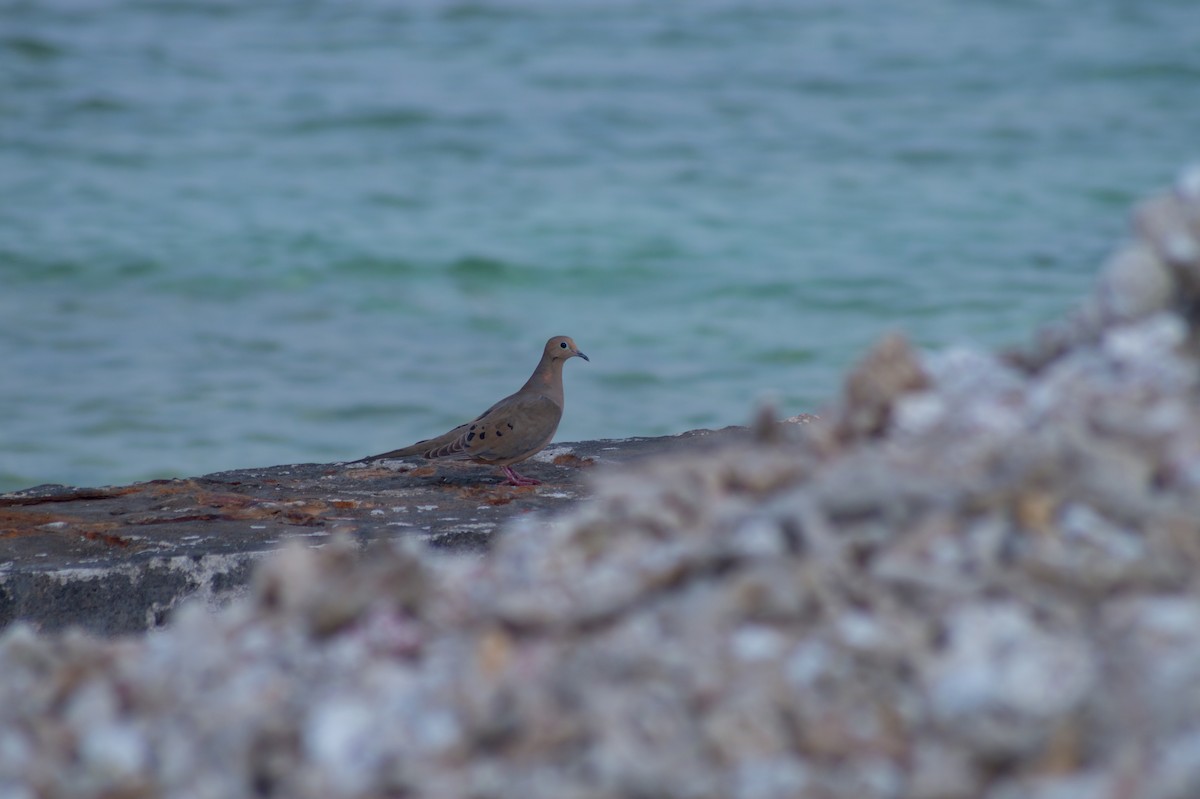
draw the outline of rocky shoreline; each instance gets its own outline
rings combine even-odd
[[[767,418],[708,447],[597,468],[587,497],[556,513],[512,517],[481,557],[445,558],[409,536],[356,540],[352,522],[318,550],[294,541],[255,570],[248,594],[213,612],[194,602],[149,635],[113,639],[11,624],[0,640],[0,791],[19,796],[376,797],[649,797],[765,799],[807,797],[1058,799],[1105,796],[1186,799],[1200,795],[1200,372],[1200,172],[1192,172],[1136,213],[1133,240],[1115,255],[1076,314],[1019,353],[919,352],[898,335],[882,340],[847,377],[842,398],[821,423],[782,426]]]

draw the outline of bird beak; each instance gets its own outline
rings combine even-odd
[[[590,358],[585,354],[577,349],[575,349],[574,354],[580,357],[586,361],[590,362]]]

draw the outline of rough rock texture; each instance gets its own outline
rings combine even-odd
[[[653,797],[763,799],[798,797],[1179,798],[1200,796],[1200,364],[1200,175],[1141,211],[1137,240],[1113,262],[1077,317],[1020,354],[918,353],[898,338],[885,341],[847,381],[847,392],[827,424],[785,432],[759,421],[757,440],[734,441],[701,459],[684,454],[597,472],[594,496],[558,518],[516,520],[482,560],[432,558],[415,543],[360,545],[347,535],[318,552],[295,545],[263,563],[250,596],[213,615],[197,605],[160,632],[118,641],[10,627],[0,642],[0,788],[15,796],[364,797]]]
[[[105,634],[141,631],[162,624],[183,599],[196,596],[215,606],[244,591],[255,562],[287,541],[300,540],[317,547],[337,533],[350,533],[361,543],[390,538],[414,538],[443,551],[483,553],[496,530],[513,516],[566,508],[588,493],[582,475],[592,466],[624,463],[667,451],[697,452],[748,433],[742,428],[700,430],[669,437],[606,440],[556,445],[538,455],[527,468],[546,483],[538,488],[501,486],[494,470],[466,464],[392,460],[373,464],[307,464],[229,471],[192,479],[162,480],[120,487],[78,488],[51,485],[0,495],[0,626],[22,619],[48,630],[74,625]]]

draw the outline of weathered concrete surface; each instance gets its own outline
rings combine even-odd
[[[0,495],[0,626],[22,618],[50,630],[75,625],[103,634],[139,631],[162,624],[182,599],[195,596],[216,604],[243,589],[258,558],[289,540],[300,539],[319,546],[335,533],[348,533],[365,542],[380,538],[414,537],[451,552],[483,552],[496,528],[516,515],[557,510],[588,494],[586,471],[600,464],[618,463],[681,448],[697,449],[747,434],[744,428],[698,430],[671,437],[606,440],[553,445],[524,466],[526,473],[544,481],[540,487],[505,486],[494,469],[450,462],[390,461],[374,464],[308,464],[228,471],[190,479],[161,480],[121,487],[79,488],[51,485]]]

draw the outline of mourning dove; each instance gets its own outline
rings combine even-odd
[[[565,361],[575,356],[590,360],[568,336],[556,336],[547,341],[539,363],[526,383],[515,393],[497,402],[472,421],[461,425],[438,437],[420,441],[410,446],[365,458],[361,462],[418,455],[427,459],[453,458],[501,467],[511,485],[522,486],[541,484],[539,480],[519,475],[510,465],[526,460],[544,448],[551,440],[562,416],[564,400],[562,373]]]

